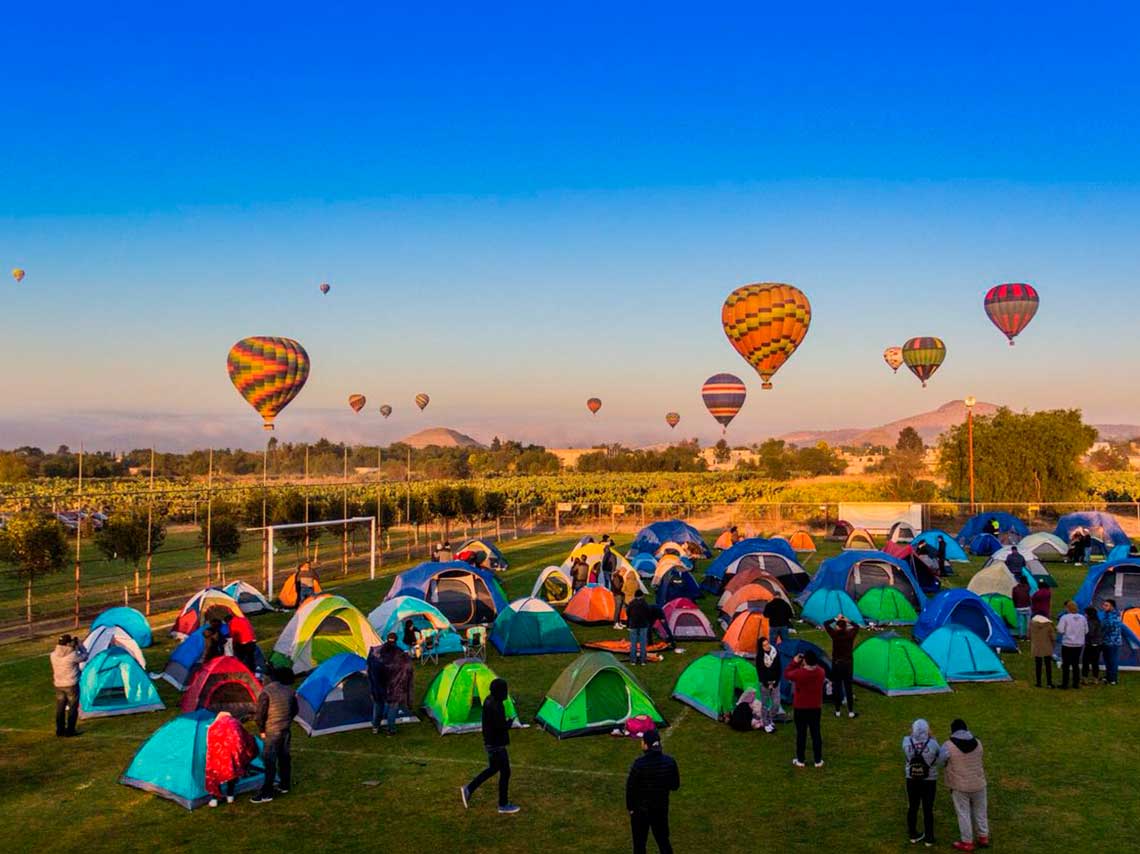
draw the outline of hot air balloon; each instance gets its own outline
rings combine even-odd
[[[926,381],[934,374],[945,358],[946,349],[942,340],[935,337],[917,337],[909,340],[902,346],[904,362],[915,376],[922,382],[922,386],[926,387]]]
[[[726,429],[742,407],[746,397],[746,388],[740,378],[728,373],[719,373],[708,378],[702,387],[701,394],[709,413]]]
[[[680,415],[675,412],[667,412],[664,419],[670,428],[675,428],[680,420]]]
[[[331,290],[331,286],[327,283],[320,283],[319,289],[322,294],[326,294]]]
[[[415,395],[415,403],[422,412],[428,405],[430,401],[430,397],[427,394],[422,393]]]
[[[24,269],[19,268],[15,268],[10,272],[17,283],[22,282],[26,274]]]
[[[724,330],[732,345],[756,370],[762,380],[762,389],[772,389],[771,378],[794,352],[807,334],[811,318],[811,308],[807,297],[798,289],[790,285],[778,283],[759,283],[742,286],[733,291],[725,301],[722,310],[722,322]]]
[[[885,349],[882,357],[895,374],[904,362],[903,355],[903,351],[901,347],[893,346]]]
[[[596,415],[602,406],[602,402],[599,398],[591,397],[586,402],[587,407],[591,413]]]
[[[386,419],[392,414],[392,406],[385,404],[379,407],[379,411],[382,416]]]
[[[298,395],[308,378],[310,363],[308,355],[299,342],[288,338],[257,336],[238,341],[228,352],[227,369],[231,380],[241,395],[264,419],[264,429],[272,431],[274,418]]]
[[[351,394],[348,398],[348,403],[354,412],[358,413],[366,406],[366,397],[361,394]]]
[[[1026,327],[1036,314],[1039,306],[1039,296],[1034,287],[1023,283],[1008,283],[994,286],[987,292],[984,302],[985,311],[995,326],[1005,334],[1008,339],[1010,346],[1014,346],[1014,338]]]

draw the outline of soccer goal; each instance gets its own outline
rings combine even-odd
[[[266,576],[266,597],[272,600],[277,586],[275,581],[276,567],[279,556],[294,564],[298,553],[302,559],[319,562],[322,535],[330,535],[341,540],[341,554],[339,562],[347,572],[349,560],[349,534],[367,525],[368,533],[367,558],[370,579],[375,579],[378,551],[376,517],[365,516],[348,518],[273,525],[246,529],[248,533],[257,533],[263,536]],[[279,547],[291,544],[293,553],[278,555]],[[286,575],[294,570],[289,568]]]

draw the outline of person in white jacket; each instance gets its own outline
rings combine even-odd
[[[78,685],[82,664],[87,658],[87,653],[78,638],[65,634],[58,639],[56,647],[50,655],[56,699],[56,736],[61,737],[68,737],[76,735],[76,725],[79,709],[79,698]]]
[[[1070,600],[1066,604],[1066,613],[1059,619],[1056,628],[1062,644],[1062,659],[1061,663],[1062,677],[1061,689],[1068,689],[1070,681],[1070,670],[1072,675],[1072,688],[1080,689],[1080,669],[1083,650],[1088,629],[1087,619],[1080,612],[1075,602]]]

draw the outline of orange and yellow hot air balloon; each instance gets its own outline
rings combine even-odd
[[[763,389],[772,389],[771,378],[795,351],[806,335],[811,322],[811,308],[807,297],[795,286],[779,283],[757,283],[739,287],[728,296],[722,308],[722,322],[724,330],[732,345],[754,368],[761,377]]]
[[[680,415],[676,412],[668,412],[665,416],[665,421],[670,428],[675,428],[680,420]]]
[[[15,268],[10,272],[17,283],[22,282],[25,277],[26,273],[24,269],[20,268]]]
[[[902,347],[894,346],[885,349],[883,353],[884,360],[892,370],[896,374],[898,370],[904,362]]]
[[[265,430],[274,430],[273,420],[301,391],[309,375],[310,363],[308,355],[299,342],[287,338],[264,336],[255,336],[238,341],[229,351],[227,362],[228,374],[235,387],[250,405],[263,417]]]
[[[602,406],[602,401],[598,398],[592,397],[587,400],[586,404],[588,409],[591,413],[596,415]]]
[[[361,394],[351,394],[348,398],[348,403],[354,412],[358,413],[366,406],[366,397]]]
[[[415,396],[414,401],[418,408],[422,411],[427,407],[430,402],[430,397],[425,393],[420,393]]]

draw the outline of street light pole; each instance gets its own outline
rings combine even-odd
[[[967,411],[967,433],[968,455],[969,499],[971,513],[975,513],[975,488],[974,465],[973,426],[973,409],[976,403],[975,397],[967,396],[964,401]]]

